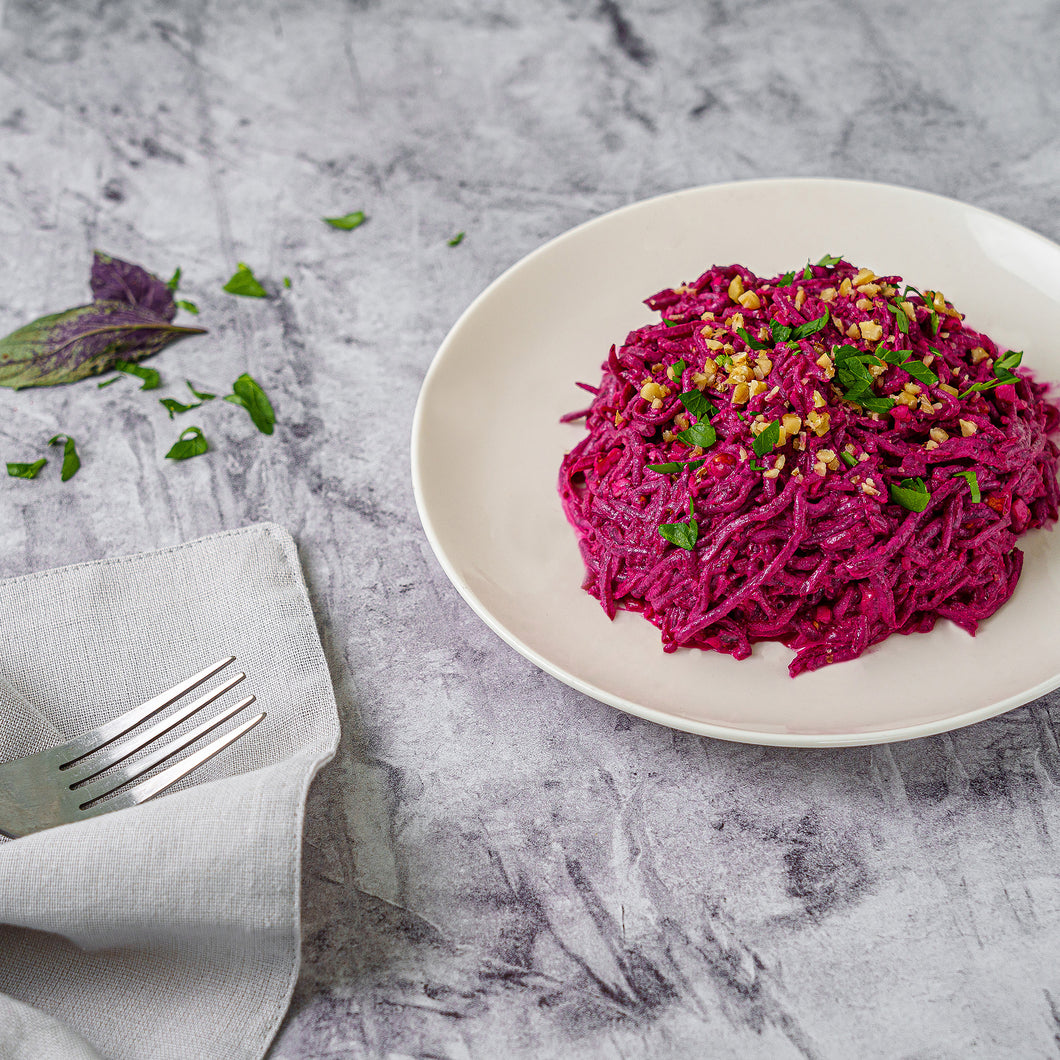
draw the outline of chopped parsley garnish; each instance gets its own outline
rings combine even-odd
[[[782,275],[780,279],[777,281],[776,286],[781,287],[789,286],[793,283],[795,274],[793,270]]]
[[[763,457],[774,449],[780,438],[780,421],[773,421],[753,440],[753,450],[756,456]]]
[[[937,335],[939,324],[938,313],[931,307],[928,325],[930,334],[933,336]]]
[[[753,337],[745,328],[738,328],[737,333],[752,350],[764,350],[770,348],[770,344],[762,342]]]
[[[41,458],[32,463],[7,462],[7,472],[9,476],[19,478],[28,479],[32,479],[36,478],[40,471],[48,462],[46,458]]]
[[[662,323],[668,327],[674,327],[679,326],[684,322],[682,321],[663,319]]]
[[[679,384],[681,382],[682,374],[687,366],[684,359],[679,359],[670,367],[671,371],[669,374],[671,379]]]
[[[285,288],[290,289],[292,286],[292,282],[290,276],[285,275],[283,278],[283,284]]]
[[[693,503],[691,496],[689,502],[689,520],[686,524],[682,522],[663,524],[659,527],[659,532],[662,537],[671,543],[686,550],[692,551],[698,538],[698,526],[694,518]]]
[[[839,256],[826,255],[816,263],[819,264],[817,265],[831,268],[840,263],[843,257]]]
[[[706,449],[714,445],[717,439],[716,431],[709,423],[699,422],[680,432],[675,436],[682,441],[691,446],[697,446]]]
[[[911,358],[902,362],[897,366],[920,382],[930,386],[938,385],[939,379],[938,375],[922,363],[924,362]]]
[[[338,217],[322,218],[326,223],[334,228],[346,231],[352,230],[363,224],[366,220],[366,216],[363,211],[354,211]]]
[[[924,511],[931,501],[931,494],[927,489],[921,477],[903,479],[898,485],[892,484],[888,487],[891,501],[913,512],[918,513]]]
[[[768,470],[766,466],[757,464],[754,460],[749,463],[749,468],[753,470],[760,471],[764,471]]]
[[[828,308],[826,309],[821,317],[805,322],[797,326],[791,334],[791,338],[797,340],[803,339],[822,330],[828,323],[830,317]]]
[[[115,375],[97,384],[97,388],[105,388],[119,381],[121,377],[120,375]]]
[[[859,461],[857,459],[854,455],[845,451],[840,452],[840,457],[847,466],[852,468],[857,466]]]
[[[727,367],[732,364],[732,357],[726,354],[722,354],[714,358],[716,364],[723,367]]]
[[[835,363],[835,383],[844,391],[843,398],[860,405],[867,412],[888,412],[895,404],[894,399],[875,396],[872,392],[873,377],[866,365],[878,362],[877,356],[850,345],[835,346],[832,351]]]
[[[185,460],[206,453],[209,447],[201,429],[197,426],[187,428],[180,436],[178,440],[166,454],[166,458],[176,460]]]
[[[909,331],[909,319],[904,311],[898,303],[885,303],[886,307],[895,317],[895,321],[899,331],[903,334],[908,335]]]
[[[679,395],[679,399],[684,408],[700,422],[705,422],[717,414],[718,410],[700,391],[693,389]]]
[[[63,443],[63,462],[61,472],[61,481],[66,482],[75,475],[80,468],[81,462],[73,438],[67,435],[60,434],[51,438],[48,442],[49,446]]]
[[[1009,350],[995,361],[993,369],[995,379],[987,381],[975,383],[958,396],[961,400],[972,393],[985,391],[995,388],[1000,385],[1018,382],[1018,377],[1011,370],[1020,364],[1023,356],[1022,351],[1015,351]]]
[[[803,270],[802,277],[805,280],[810,280],[813,276],[811,265],[807,263]]]
[[[964,478],[967,482],[972,502],[977,503],[981,503],[981,493],[976,474],[974,470],[954,472],[953,478]]]
[[[647,464],[646,468],[661,474],[673,474],[678,472],[687,467],[693,471],[705,463],[705,458],[701,458],[696,460],[684,461],[674,461],[657,464]]]

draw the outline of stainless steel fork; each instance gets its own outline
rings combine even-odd
[[[204,683],[235,660],[230,656],[96,729],[63,744],[11,762],[0,763],[0,834],[13,838],[138,804],[158,795],[242,737],[266,716],[263,712],[148,779],[128,788],[124,786],[193,744],[255,701],[252,694],[201,724],[117,770],[111,768],[145,748],[243,681],[245,673],[237,673],[203,696],[119,744],[115,742]]]

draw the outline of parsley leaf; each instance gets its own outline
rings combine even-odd
[[[113,368],[121,372],[134,376],[143,380],[140,390],[151,390],[156,389],[160,386],[161,380],[159,372],[154,369],[148,368],[136,363],[119,360],[114,363]]]
[[[717,438],[715,429],[707,422],[699,422],[680,432],[675,436],[682,441],[691,446],[697,446],[706,449],[715,444]]]
[[[842,260],[842,256],[836,256],[826,255],[816,263],[820,266],[833,267],[836,265]]]
[[[18,478],[29,479],[34,479],[48,462],[46,458],[42,458],[32,463],[7,462],[7,472],[9,476]]]
[[[700,422],[705,422],[717,414],[717,409],[700,391],[693,389],[679,395],[679,399],[684,408]]]
[[[756,456],[763,457],[774,449],[780,438],[780,421],[773,421],[753,440],[753,450]]]
[[[768,343],[761,342],[755,338],[744,328],[738,328],[737,333],[752,350],[762,350],[770,348]]]
[[[931,501],[931,495],[924,483],[922,478],[904,478],[898,485],[892,484],[888,487],[891,501],[913,512],[919,513],[925,510]]]
[[[775,320],[769,320],[769,326],[775,343],[783,343],[790,340],[794,329],[791,326],[782,324]]]
[[[822,330],[827,324],[830,318],[828,309],[826,309],[821,317],[803,323],[797,326],[792,333],[792,338],[798,340],[806,338],[813,334]]]
[[[783,287],[791,285],[794,281],[795,271],[784,273],[775,285],[779,287]]]
[[[992,380],[975,383],[958,396],[961,400],[973,392],[980,392],[992,389],[1000,385],[1018,382],[1019,377],[1009,370],[1016,367],[1022,362],[1023,351],[1013,351],[1009,350],[996,360],[993,369],[995,378]]]
[[[201,429],[197,427],[188,427],[180,436],[178,440],[166,454],[166,459],[183,460],[207,453],[209,447]]]
[[[667,374],[676,383],[680,384],[682,375],[687,366],[684,359],[678,359],[670,368]]]
[[[981,493],[975,470],[968,470],[955,472],[953,476],[955,478],[960,477],[965,479],[968,485],[972,502],[977,503],[981,503]]]
[[[465,232],[460,231],[447,241],[447,245],[451,247],[458,246],[465,239]]]
[[[363,211],[354,211],[338,217],[322,218],[327,224],[337,229],[348,231],[357,228],[365,222],[366,216]]]
[[[224,286],[222,290],[234,295],[259,298],[268,298],[267,292],[255,276],[252,270],[245,263],[239,262],[236,271]]]
[[[705,458],[701,458],[694,460],[681,462],[677,461],[668,462],[657,464],[647,464],[645,468],[662,474],[673,474],[678,472],[687,467],[693,471],[705,463]]]
[[[760,465],[752,461],[749,464],[750,469],[758,471],[764,471],[768,468],[764,465]]]
[[[245,408],[257,428],[264,434],[272,435],[275,422],[275,413],[268,398],[258,383],[245,372],[233,384],[234,393],[226,396],[224,400]]]
[[[901,362],[899,367],[915,379],[927,385],[937,385],[939,381],[939,377],[933,371],[918,360],[911,358],[909,360]]]
[[[691,552],[698,538],[698,526],[694,517],[692,497],[689,501],[689,521],[685,523],[678,523],[662,524],[659,529],[661,536],[671,543]]]
[[[74,439],[67,435],[60,434],[51,438],[48,442],[49,446],[59,444],[61,440],[64,446],[63,455],[63,462],[61,472],[61,481],[66,482],[75,475],[81,466],[81,461],[77,453]]]
[[[802,277],[805,280],[810,280],[813,276],[811,265],[807,263],[803,270]]]

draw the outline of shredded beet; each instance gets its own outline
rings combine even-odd
[[[791,675],[855,657],[893,633],[926,632],[945,617],[972,633],[1012,595],[1023,561],[1017,538],[1057,520],[1057,447],[1049,437],[1060,423],[1060,413],[1014,355],[963,324],[963,316],[937,292],[917,292],[896,276],[877,277],[838,258],[765,280],[739,265],[711,268],[693,283],[662,291],[645,301],[663,320],[636,330],[609,353],[599,386],[580,384],[594,396],[589,409],[564,419],[586,418],[587,436],[564,458],[558,482],[565,512],[578,534],[587,574],[583,585],[613,618],[619,609],[639,612],[660,628],[665,651],[692,646],[747,658],[757,640],[779,640],[795,650]]]

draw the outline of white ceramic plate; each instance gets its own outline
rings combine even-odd
[[[608,348],[652,317],[641,300],[662,288],[693,279],[715,263],[741,262],[759,274],[775,274],[831,252],[882,274],[899,274],[919,288],[940,289],[967,315],[968,323],[1003,345],[1025,351],[1024,364],[1042,378],[1060,380],[1060,247],[1008,220],[946,198],[897,187],[833,180],[778,180],[707,186],[637,203],[582,225],[538,249],[501,276],[464,313],[442,344],[423,385],[413,425],[412,458],[415,497],[427,536],[449,578],[471,606],[504,640],[545,670],[594,698],[661,724],[725,739],[766,744],[808,746],[869,744],[929,735],[997,715],[1060,686],[1060,643],[1055,620],[1060,599],[1060,533],[1038,531],[1025,538],[1026,565],[1015,595],[973,638],[946,621],[930,634],[892,637],[861,658],[790,679],[786,667],[792,653],[779,644],[757,645],[748,661],[694,650],[663,654],[657,629],[638,615],[621,613],[613,624],[581,586],[583,570],[574,532],[565,521],[556,490],[560,460],[584,433],[583,423],[560,425],[560,415],[589,403],[574,380],[597,383]]]

